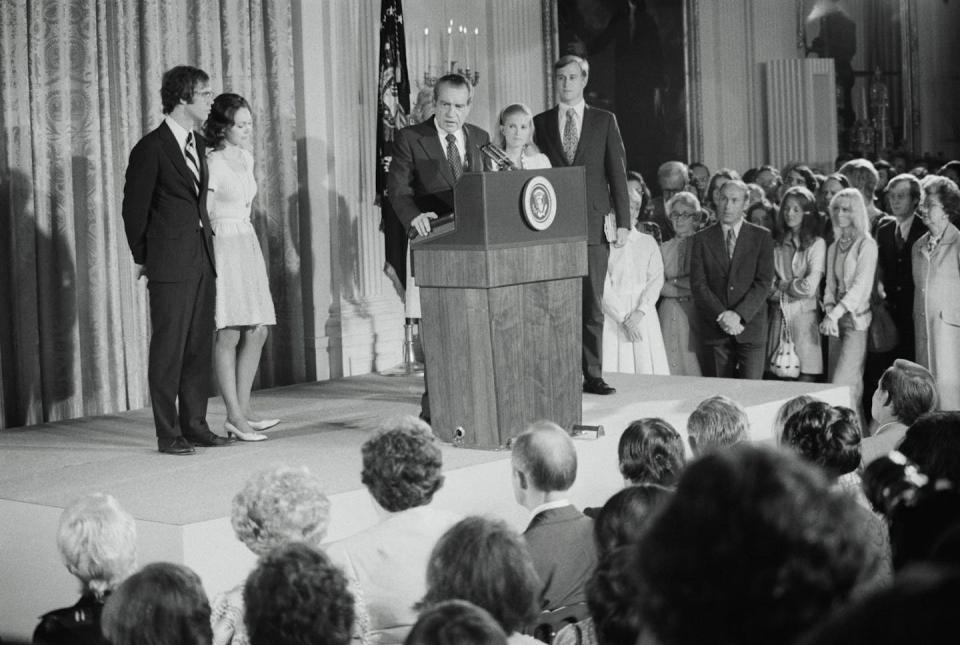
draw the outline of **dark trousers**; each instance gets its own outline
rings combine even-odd
[[[157,437],[167,439],[182,435],[188,437],[200,435],[209,430],[206,420],[207,405],[212,373],[212,346],[215,322],[215,277],[209,264],[204,264],[195,277],[183,282],[148,282],[152,331],[149,352],[148,380]]]
[[[762,379],[765,365],[766,345],[764,341],[757,343],[743,343],[738,341],[733,337],[729,337],[718,343],[712,344],[715,372],[714,376],[723,378]]]
[[[585,379],[600,378],[602,374],[602,352],[604,317],[601,305],[609,255],[609,247],[606,243],[597,245],[588,245],[588,275],[583,277],[582,300],[582,369]]]

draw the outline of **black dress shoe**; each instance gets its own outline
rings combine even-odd
[[[231,438],[223,437],[208,430],[204,433],[199,435],[190,435],[185,438],[194,446],[209,447],[221,447],[231,445],[236,442]]]
[[[196,453],[193,445],[182,436],[178,436],[173,438],[158,438],[158,449],[160,453],[176,455],[187,455]]]
[[[616,389],[608,384],[601,378],[591,378],[584,381],[583,392],[600,395],[607,395],[615,393]]]

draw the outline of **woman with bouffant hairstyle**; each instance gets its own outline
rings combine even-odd
[[[634,420],[621,435],[618,446],[618,458],[620,470],[626,483],[635,484],[647,483],[671,486],[676,482],[685,464],[685,453],[682,438],[672,425],[660,418],[653,417]]]

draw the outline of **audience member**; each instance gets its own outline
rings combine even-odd
[[[776,414],[773,425],[773,437],[775,444],[780,445],[784,429],[788,420],[797,412],[809,403],[818,400],[809,395],[800,395],[790,399],[780,406]]]
[[[917,464],[921,471],[933,480],[945,479],[960,487],[960,411],[942,411],[929,413],[920,417],[911,424],[898,448],[902,454]]]
[[[668,375],[669,371],[660,325],[655,306],[664,283],[664,270],[660,251],[655,238],[636,229],[638,215],[631,210],[631,226],[625,245],[610,250],[602,300],[604,319],[603,344],[603,371],[635,374]]]
[[[772,203],[778,203],[780,188],[782,181],[778,169],[771,165],[764,165],[759,167],[754,181],[760,186],[763,191],[765,198]]]
[[[110,595],[105,604],[102,616],[103,634],[111,645],[210,645],[212,637],[209,604],[199,576],[189,568],[179,564],[160,562],[150,564],[128,578]]]
[[[781,194],[793,187],[805,187],[811,194],[816,195],[819,187],[819,183],[810,167],[804,164],[794,164],[787,166],[782,175],[783,181],[781,188]]]
[[[937,172],[938,175],[948,178],[956,184],[960,185],[960,161],[956,160],[951,160],[939,168]]]
[[[832,490],[825,476],[789,454],[747,444],[709,454],[690,464],[681,478],[676,492],[655,516],[641,539],[637,556],[641,588],[639,597],[645,625],[659,645],[697,645],[710,642],[743,645],[793,642],[805,629],[823,619],[849,598],[871,556],[856,519],[856,504],[848,497]]]
[[[756,225],[764,228],[772,235],[775,233],[778,210],[774,204],[762,197],[756,201],[751,201],[747,209],[746,220]]]
[[[937,381],[940,410],[960,410],[960,301],[960,231],[951,220],[960,224],[960,188],[946,177],[933,176],[923,184],[924,196],[919,209],[920,215],[928,230],[913,246],[911,259],[915,289],[915,298],[913,311],[916,340],[916,361],[930,369]]]
[[[657,177],[660,190],[660,195],[653,200],[653,210],[652,219],[661,229],[663,242],[669,241],[675,235],[672,224],[668,218],[668,212],[666,206],[672,197],[683,191],[688,191],[691,183],[689,167],[681,161],[668,161],[659,166]]]
[[[667,487],[674,485],[685,465],[684,445],[680,434],[667,422],[659,417],[638,419],[630,423],[621,436],[618,445],[618,459],[620,471],[626,485],[647,484],[655,484]]]
[[[98,645],[105,644],[101,630],[101,615],[106,598],[136,567],[136,527],[133,517],[123,509],[112,495],[90,494],[82,497],[70,504],[61,514],[57,534],[57,544],[65,566],[81,582],[81,597],[75,605],[45,613],[33,634],[33,643],[37,645]]]
[[[830,211],[830,204],[835,196],[842,190],[846,188],[850,188],[850,183],[845,176],[838,173],[827,175],[821,183],[820,189],[817,194],[818,200],[818,207],[821,213],[821,228],[820,233],[829,247],[835,239],[835,234],[833,229],[832,217]]]
[[[417,621],[404,641],[404,645],[507,645],[507,637],[495,619],[485,610],[471,603],[461,600],[449,600],[437,603],[422,611]]]
[[[778,349],[783,325],[787,324],[800,364],[799,380],[814,382],[823,374],[823,357],[818,323],[820,300],[820,288],[825,272],[826,243],[819,235],[818,215],[814,196],[803,186],[789,188],[783,196],[774,235],[774,266],[775,274],[770,299],[770,325],[767,343],[768,361]]]
[[[713,349],[714,373],[718,377],[763,378],[767,323],[766,299],[773,279],[773,247],[771,235],[760,227],[744,221],[746,186],[738,180],[729,180],[723,186],[720,197],[720,222],[696,234],[693,241],[691,265],[691,285],[694,301],[700,316],[700,326],[703,342]]]
[[[867,215],[861,192],[852,188],[845,188],[835,196],[829,206],[836,239],[827,252],[827,277],[823,304],[825,315],[820,325],[820,332],[828,337],[828,365],[827,378],[832,383],[850,385],[851,401],[861,415],[861,397],[863,389],[863,376],[867,347],[867,330],[871,322],[870,297],[873,288],[877,257],[876,243],[870,235]]]
[[[709,168],[701,162],[694,162],[689,165],[690,177],[692,186],[694,189],[694,193],[701,202],[705,199],[710,179],[710,175]]]
[[[703,373],[700,356],[703,352],[699,329],[699,318],[694,308],[690,283],[690,271],[691,251],[693,236],[704,221],[704,213],[697,198],[689,192],[680,192],[667,202],[666,209],[676,235],[673,239],[663,244],[660,249],[664,268],[664,279],[658,313],[668,364],[669,374],[674,375],[699,376]]]
[[[413,416],[390,418],[362,447],[363,468],[361,478],[371,495],[381,519],[377,524],[354,535],[329,544],[328,551],[331,560],[344,571],[356,602],[356,632],[362,640],[371,643],[401,643],[417,618],[413,606],[425,593],[424,572],[432,549],[441,535],[461,518],[452,512],[431,508],[430,501],[443,484],[442,455],[429,426]]]
[[[911,174],[900,174],[890,181],[885,192],[887,207],[894,218],[889,218],[880,225],[877,232],[878,256],[877,273],[884,302],[897,328],[899,340],[897,347],[886,357],[887,366],[895,357],[913,361],[915,357],[915,339],[913,315],[914,287],[912,268],[912,246],[927,231],[927,227],[916,214],[921,198],[922,191],[919,181]]]
[[[693,455],[698,457],[710,451],[731,446],[738,443],[748,441],[750,425],[746,410],[735,401],[722,395],[715,395],[703,400],[690,415],[687,422],[688,441]]]
[[[663,504],[670,496],[672,489],[654,483],[645,483],[625,487],[610,497],[600,510],[594,523],[593,533],[599,559],[608,556],[620,547],[635,545],[639,540],[653,512]]]
[[[878,427],[872,436],[863,439],[861,446],[863,465],[868,464],[875,459],[897,448],[908,428],[921,416],[936,409],[937,401],[936,383],[930,371],[920,365],[904,359],[896,359],[880,378],[872,398],[872,416]]]
[[[746,183],[747,191],[746,202],[748,210],[752,206],[766,201],[772,205],[766,198],[764,190],[760,185],[754,182]]]
[[[322,552],[307,543],[292,542],[280,546],[265,555],[248,578],[244,587],[244,600],[247,608],[245,618],[251,645],[346,645],[350,643],[354,619],[354,601],[347,589],[347,581],[341,570]]]
[[[839,168],[838,172],[846,177],[851,187],[857,189],[861,194],[865,205],[869,223],[869,233],[873,236],[884,214],[874,203],[876,191],[879,179],[877,172],[872,163],[868,159],[858,158],[846,162]]]
[[[531,519],[524,535],[536,570],[543,587],[539,595],[541,608],[548,611],[585,602],[584,585],[594,569],[597,559],[592,536],[593,522],[570,503],[566,494],[576,479],[577,457],[573,442],[566,432],[554,423],[540,421],[532,424],[514,440],[512,451],[512,480],[516,501],[531,512]]]
[[[718,204],[722,187],[727,181],[742,179],[737,171],[727,168],[722,168],[711,176],[705,196],[702,201],[703,206],[708,212],[706,225],[713,224],[719,220]]]
[[[537,616],[540,583],[528,550],[521,537],[502,521],[473,516],[459,521],[439,539],[430,557],[426,572],[427,589],[420,606],[428,608],[440,602],[455,599],[464,600],[484,609],[494,618],[508,638],[510,645],[533,645],[539,641],[520,632]]]
[[[259,558],[285,543],[301,541],[318,548],[325,537],[329,520],[330,503],[323,489],[322,481],[307,469],[278,466],[254,473],[232,500],[231,523],[237,538]],[[248,645],[249,639],[244,624],[243,581],[231,590],[218,594],[211,605],[214,645]]]
[[[879,200],[889,184],[890,179],[894,176],[892,173],[892,165],[887,161],[883,159],[880,159],[873,162],[874,167],[878,174],[878,181],[876,191],[876,198]]]

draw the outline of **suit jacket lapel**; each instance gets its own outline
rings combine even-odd
[[[427,157],[436,161],[440,174],[447,183],[452,187],[454,184],[454,177],[444,150],[431,120],[430,125],[430,131],[424,134],[420,139],[420,144]]]
[[[595,113],[588,106],[584,106],[583,118],[581,128],[579,135],[577,148],[572,165],[582,164],[581,158],[584,153],[585,147],[585,141],[587,140],[588,132],[592,133],[595,126]]]
[[[194,185],[194,177],[192,172],[188,167],[182,151],[180,148],[176,138],[165,122],[158,127],[162,148],[169,158],[192,192]],[[205,161],[200,161],[201,165],[201,190],[205,187],[204,181],[205,177],[203,169],[205,166]],[[198,154],[200,149],[198,146]]]

